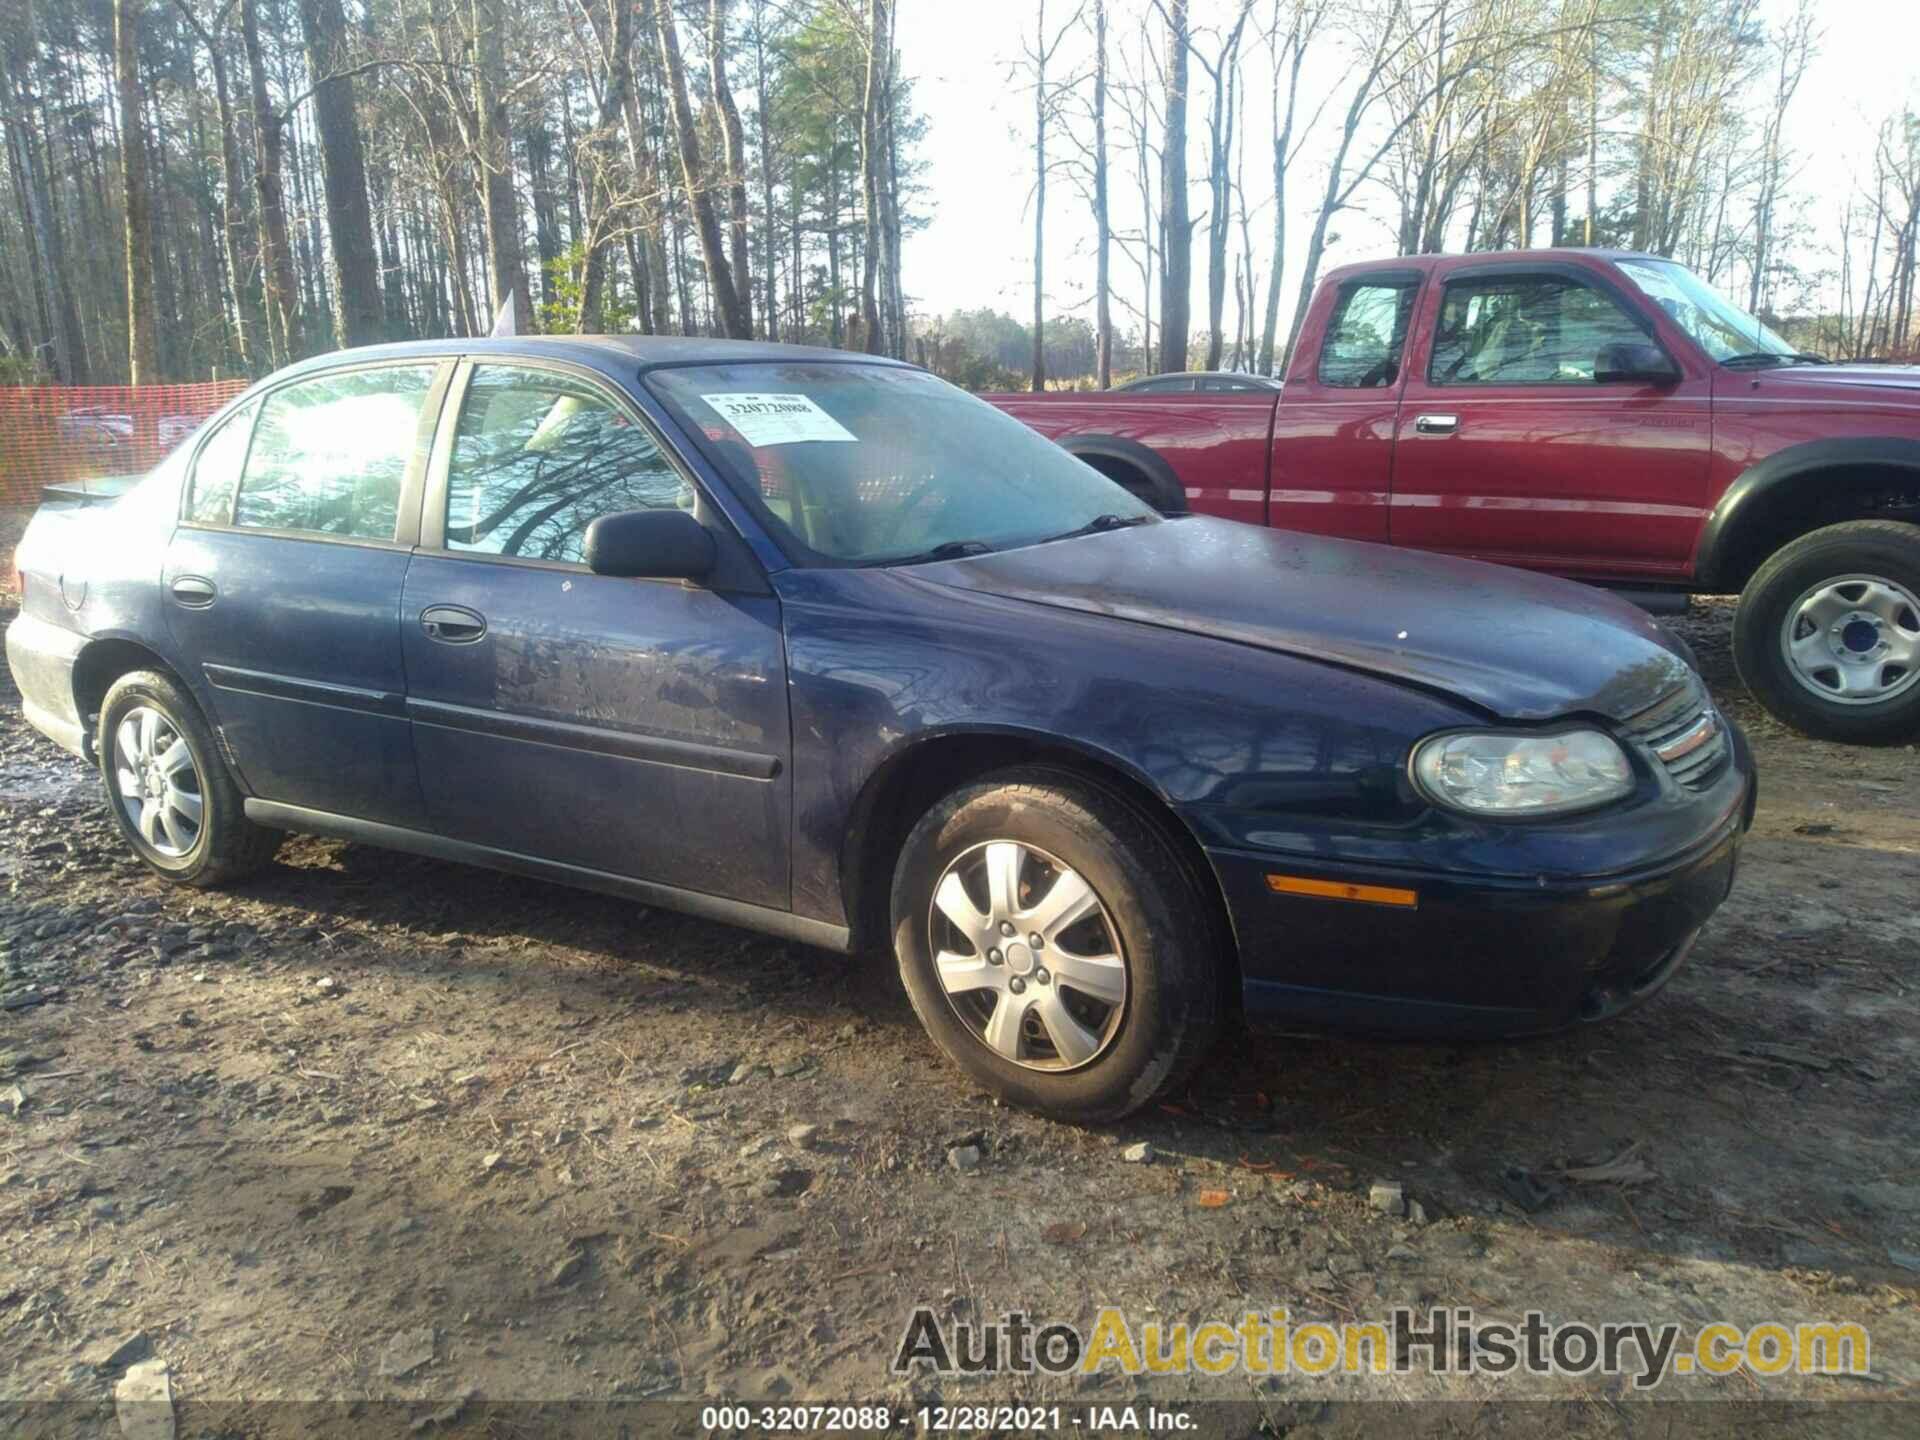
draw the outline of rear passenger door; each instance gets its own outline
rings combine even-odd
[[[421,547],[406,576],[402,623],[416,751],[432,828],[451,837],[521,855],[775,908],[788,906],[789,726],[779,607],[758,569],[720,566],[709,584],[598,576],[582,563],[585,529],[599,515],[652,507],[691,509],[715,532],[724,556],[745,554],[638,409],[603,379],[575,367],[517,361],[465,365],[444,423],[423,514]]]
[[[433,430],[452,364],[426,361],[339,369],[289,381],[248,403],[207,434],[194,459],[180,524],[169,544],[162,589],[170,630],[248,789],[262,800],[411,827],[425,822],[406,713],[398,614]]]

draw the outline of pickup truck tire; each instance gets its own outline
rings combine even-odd
[[[891,901],[896,957],[913,1008],[937,1046],[977,1083],[1002,1101],[1077,1123],[1100,1123],[1127,1115],[1184,1082],[1214,1039],[1220,1008],[1222,959],[1206,905],[1188,868],[1162,835],[1127,803],[1065,771],[1023,769],[1003,772],[962,787],[935,804],[910,833],[896,866]]]
[[[1771,556],[1747,584],[1734,617],[1733,653],[1741,678],[1770,712],[1812,737],[1851,743],[1896,743],[1920,734],[1920,526],[1894,521],[1853,521],[1825,527],[1798,538]]]
[[[113,818],[139,858],[168,881],[210,889],[242,878],[270,862],[283,836],[246,819],[243,799],[197,706],[172,677],[157,671],[139,670],[122,675],[103,697],[95,746]]]

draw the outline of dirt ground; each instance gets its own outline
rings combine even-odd
[[[1081,1402],[1094,1395],[1176,1404],[1215,1395],[1248,1403],[1267,1433],[1357,1433],[1384,1424],[1372,1398],[1459,1401],[1425,1426],[1444,1434],[1911,1433],[1908,1407],[1850,1403],[1906,1399],[1920,1380],[1920,1134],[1913,1009],[1920,951],[1920,771],[1913,748],[1854,749],[1805,741],[1759,713],[1730,671],[1725,603],[1699,603],[1684,625],[1724,706],[1749,729],[1763,774],[1760,812],[1733,895],[1665,995],[1615,1024],[1531,1042],[1479,1045],[1231,1037],[1180,1101],[1108,1130],[1079,1130],[998,1108],[932,1055],[884,958],[846,959],[611,899],[333,842],[290,840],[264,878],[227,894],[170,889],[133,861],[113,831],[96,777],[25,726],[11,684],[0,681],[0,1373],[8,1402],[64,1401],[74,1433],[106,1433],[117,1372],[146,1350],[170,1367],[183,1433],[256,1434],[292,1424],[278,1400],[329,1400],[348,1418],[381,1401],[457,1433],[489,1403],[623,1397]],[[1394,1304],[1471,1306],[1483,1318],[1709,1320],[1860,1320],[1874,1335],[1872,1378],[1674,1378],[1658,1394],[1743,1405],[1642,1405],[1626,1381],[1445,1376],[901,1380],[887,1367],[917,1301],[965,1318],[1015,1310],[1085,1326],[1106,1303],[1145,1319],[1209,1318],[1285,1306],[1296,1322],[1381,1316]],[[1518,1164],[1561,1192],[1529,1214],[1501,1184]],[[1369,1208],[1376,1178],[1402,1181],[1424,1224]],[[1633,1148],[1628,1184],[1552,1178]],[[1786,1420],[1743,1402],[1789,1398],[1833,1403]],[[1552,1410],[1486,1404],[1527,1395],[1558,1399]]]

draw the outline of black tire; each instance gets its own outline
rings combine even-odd
[[[240,880],[270,862],[282,837],[280,833],[254,824],[244,814],[243,797],[226,766],[212,734],[196,705],[171,676],[146,670],[125,673],[110,687],[102,703],[95,744],[110,811],[137,856],[158,874],[173,882],[208,889]],[[197,834],[175,854],[166,853],[143,835],[119,780],[120,760],[116,737],[122,723],[140,709],[156,713],[169,733],[187,746],[201,803]]]
[[[1895,521],[1851,521],[1812,531],[1781,548],[1762,565],[1743,591],[1734,620],[1733,653],[1741,678],[1770,713],[1814,738],[1861,744],[1896,743],[1920,734],[1920,674],[1885,699],[1860,704],[1827,698],[1813,688],[1819,680],[1803,681],[1788,658],[1783,634],[1790,612],[1817,586],[1851,577],[1874,577],[1904,591],[1909,600],[1920,596],[1920,526]],[[1897,627],[1903,636],[1910,625],[1920,628],[1920,612],[1905,604]],[[1820,674],[1839,675],[1838,667]],[[1907,673],[1882,669],[1882,675]]]
[[[1189,510],[1185,490],[1149,473],[1140,466],[1127,461],[1094,454],[1078,454],[1078,458],[1163,515],[1174,516],[1187,514]]]
[[[1208,1049],[1219,1024],[1223,957],[1215,912],[1187,865],[1164,835],[1128,803],[1068,772],[1026,768],[1002,772],[961,788],[934,805],[909,834],[896,865],[891,898],[892,925],[900,973],[917,1016],[939,1048],[978,1083],[1003,1101],[1076,1123],[1097,1123],[1125,1116],[1184,1083]],[[1015,841],[1079,874],[1105,909],[1094,923],[1108,926],[1126,970],[1126,994],[1099,1053],[1073,1068],[1039,1070],[998,1053],[966,1020],[937,977],[933,894],[950,867],[1001,839]]]

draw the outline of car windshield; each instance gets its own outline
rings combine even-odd
[[[923,371],[878,364],[771,361],[654,371],[646,383],[731,480],[797,561],[827,565],[904,563],[1031,544],[1080,530],[1155,519],[1152,508],[1020,422]]]
[[[1678,263],[1661,260],[1637,259],[1616,261],[1619,269],[1717,362],[1735,357],[1778,355],[1784,364],[1798,357],[1797,348],[1754,317],[1729,302],[1703,280]]]

